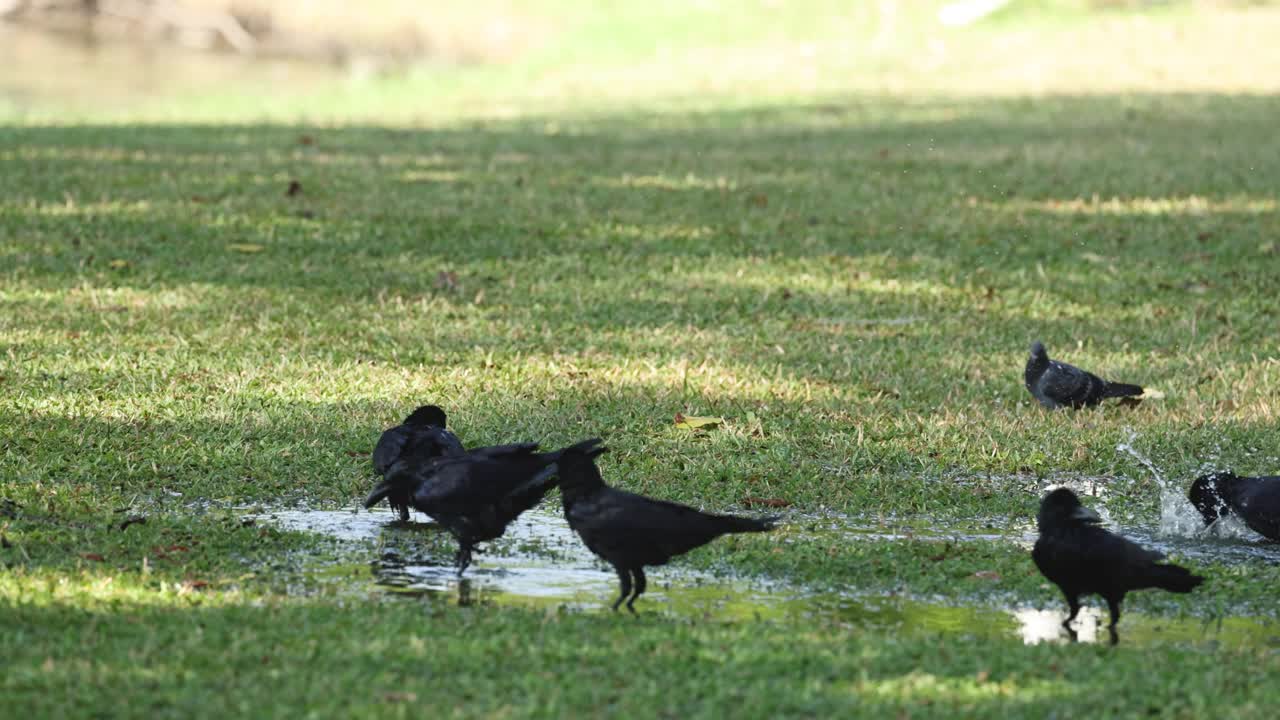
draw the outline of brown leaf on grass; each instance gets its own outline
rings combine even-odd
[[[105,562],[105,558],[101,554],[95,553],[81,553],[80,557],[84,559],[99,562]]]
[[[748,198],[748,202],[753,206],[761,208],[768,206],[768,196],[763,193],[755,193]]]
[[[1002,578],[997,572],[989,570],[981,570],[974,573],[972,577],[987,580],[998,581]]]
[[[382,698],[384,702],[391,703],[412,703],[417,701],[418,697],[415,692],[409,691],[404,692],[388,692],[383,694]]]
[[[451,271],[441,271],[437,273],[434,283],[436,288],[444,290],[453,291],[458,288],[458,277],[456,273]]]
[[[194,590],[206,588],[211,584],[207,581],[201,580],[188,580],[183,584],[188,588]]]
[[[262,252],[266,248],[263,246],[258,244],[248,243],[233,243],[226,246],[228,250],[235,252],[246,254],[254,254]]]
[[[295,180],[291,180],[288,185],[286,192],[286,196],[290,197],[294,197],[302,193],[302,187],[299,181]]]
[[[783,508],[791,506],[793,502],[780,498],[770,498],[749,496],[745,496],[742,500],[742,504],[747,507],[760,507]]]
[[[310,146],[314,144],[315,140],[311,135],[304,134],[299,136],[298,143],[305,146]]]
[[[985,669],[978,672],[975,678],[976,682],[980,684],[987,682],[990,677],[990,671]]]

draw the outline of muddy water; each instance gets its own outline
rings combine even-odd
[[[374,561],[368,566],[350,566],[333,571],[346,582],[377,588],[385,592],[465,605],[513,605],[554,610],[565,608],[597,611],[608,607],[618,593],[615,574],[589,554],[559,515],[541,510],[524,514],[508,531],[508,535],[482,553],[461,580],[448,562],[453,545],[440,529],[420,516],[408,523],[396,522],[392,514],[381,509],[372,511],[281,510],[254,515],[259,520],[293,530],[318,533],[345,540],[369,543]],[[650,589],[637,605],[642,612],[703,619],[800,622],[817,619],[908,634],[958,633],[984,637],[1018,637],[1027,643],[1069,641],[1060,624],[1065,614],[1056,595],[1042,608],[1015,606],[1004,609],[926,602],[917,599],[822,592],[759,578],[723,577],[675,566],[650,569]],[[1234,617],[1218,620],[1156,618],[1127,612],[1121,625],[1121,638],[1127,645],[1175,642],[1209,646],[1280,645],[1280,625],[1268,619]],[[1105,610],[1086,606],[1075,626],[1080,642],[1107,641]],[[916,528],[838,528],[851,537],[891,540],[905,537],[930,538],[929,534]],[[979,539],[1031,543],[1030,532],[1011,528],[1009,532],[935,533],[950,540]],[[1220,541],[1224,547],[1205,552],[1251,559],[1253,550],[1240,551],[1238,542]]]

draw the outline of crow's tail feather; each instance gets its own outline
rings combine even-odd
[[[760,518],[755,518],[727,515],[717,516],[722,533],[763,532],[773,530],[781,516],[771,516]]]
[[[1177,593],[1188,593],[1204,581],[1204,577],[1193,574],[1187,569],[1176,565],[1167,564],[1154,566],[1149,578],[1151,586]]]
[[[1130,384],[1108,382],[1104,392],[1104,397],[1110,398],[1123,397],[1136,397],[1144,394],[1144,390],[1141,386]]]
[[[608,449],[603,447],[598,447],[603,440],[600,438],[592,438],[561,449],[547,455],[553,455],[556,459],[568,452],[579,452],[584,454],[588,457],[596,457],[604,452]]]
[[[365,508],[371,508],[389,495],[395,490],[395,486],[385,481],[378,484],[365,499],[364,504]]]

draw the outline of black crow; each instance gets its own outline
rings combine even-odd
[[[465,450],[456,435],[446,429],[447,416],[439,406],[427,405],[419,407],[400,424],[383,432],[376,445],[372,455],[373,465],[376,473],[385,479],[386,473],[400,456],[410,438],[415,436],[420,444],[420,453],[425,456],[461,455]],[[410,514],[409,509],[411,490],[392,490],[386,497],[389,506],[398,513],[401,521],[408,521]]]
[[[1189,499],[1203,517],[1207,526],[1224,514],[1233,513],[1239,516],[1249,528],[1274,541],[1280,541],[1280,476],[1242,477],[1226,470],[1199,477],[1192,485],[1189,492]]]
[[[629,610],[634,614],[634,601],[647,590],[644,567],[666,564],[671,558],[701,546],[724,534],[772,530],[778,517],[758,519],[706,513],[676,503],[657,500],[606,486],[593,459],[607,450],[604,446],[591,449],[567,451],[559,463],[560,485],[567,521],[589,549],[614,567],[620,582],[620,595],[611,608],[616,611],[624,599]]]
[[[501,537],[507,526],[523,512],[535,506],[556,483],[557,462],[568,449],[546,453],[537,453],[537,443],[478,448],[459,455],[437,455],[431,439],[415,434],[410,436],[398,459],[389,468],[384,479],[364,501],[368,508],[394,493],[403,493],[414,508],[426,514],[449,531],[460,544],[455,560],[459,576],[469,567],[475,544]],[[572,447],[584,453],[599,443],[600,439],[590,439]]]
[[[1098,594],[1107,601],[1110,615],[1109,632],[1113,645],[1118,639],[1116,630],[1121,604],[1128,591],[1150,588],[1158,588],[1180,593],[1189,592],[1204,580],[1178,565],[1157,563],[1165,557],[1099,527],[1101,520],[1098,515],[1081,504],[1073,491],[1059,487],[1047,494],[1042,501],[1037,518],[1039,537],[1032,552],[1033,561],[1044,576],[1059,587],[1067,601],[1070,613],[1062,625],[1074,639],[1075,634],[1070,625],[1080,610],[1080,595]]]
[[[1024,379],[1027,389],[1044,407],[1052,409],[1064,406],[1075,408],[1096,405],[1106,398],[1141,396],[1144,391],[1142,387],[1135,385],[1109,382],[1091,373],[1066,363],[1050,359],[1042,343],[1037,341],[1030,346],[1030,354],[1024,373]]]

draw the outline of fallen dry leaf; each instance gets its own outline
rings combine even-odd
[[[233,243],[226,246],[228,250],[241,253],[250,254],[254,254],[262,252],[265,248],[264,246],[256,244],[246,243]]]
[[[440,289],[452,291],[458,289],[458,277],[456,273],[451,271],[441,271],[437,273],[434,284],[437,289]]]
[[[101,555],[97,553],[81,553],[80,557],[84,559],[100,562],[104,562],[105,558]]]
[[[997,572],[989,570],[981,570],[974,573],[973,577],[980,579],[997,581],[1001,579],[1001,577]]]
[[[121,269],[129,267],[130,264],[129,261],[122,259],[112,259],[108,264],[110,268],[115,269]]]

